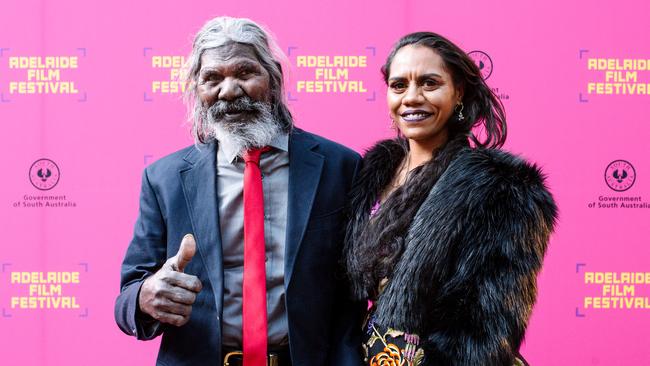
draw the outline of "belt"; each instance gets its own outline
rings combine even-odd
[[[267,366],[291,366],[291,359],[290,354],[288,346],[287,348],[278,350],[269,350],[267,358]],[[225,348],[222,349],[223,363],[222,361],[223,366],[243,366],[243,352],[240,350]]]

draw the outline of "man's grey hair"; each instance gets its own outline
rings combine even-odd
[[[193,44],[192,50],[185,63],[185,81],[187,86],[184,96],[184,100],[188,108],[188,118],[192,124],[192,134],[196,143],[205,143],[208,135],[208,127],[203,119],[201,102],[198,100],[197,91],[198,78],[201,67],[201,57],[206,50],[213,49],[233,43],[245,44],[253,49],[258,60],[269,74],[270,101],[273,117],[281,125],[283,132],[289,133],[293,126],[293,118],[286,104],[284,93],[282,63],[286,62],[286,58],[270,33],[261,26],[249,19],[243,18],[235,18],[223,16],[209,20],[196,35]]]

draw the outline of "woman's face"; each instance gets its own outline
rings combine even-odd
[[[404,136],[419,143],[435,148],[445,143],[447,139],[447,122],[453,113],[456,106],[460,101],[462,97],[453,84],[451,75],[447,72],[442,59],[437,53],[425,46],[408,45],[400,49],[395,55],[390,66],[388,83],[387,102],[391,117]]]

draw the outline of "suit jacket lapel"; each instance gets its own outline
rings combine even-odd
[[[183,159],[192,165],[180,171],[183,189],[197,245],[197,248],[207,272],[207,275],[214,293],[215,303],[219,312],[221,313],[222,305],[223,281],[222,250],[218,211],[216,179],[216,143],[210,143],[205,145],[201,145],[200,150],[194,149]]]
[[[287,231],[285,250],[285,285],[288,289],[294,266],[311,211],[320,179],[321,172],[323,167],[324,156],[313,151],[319,143],[301,130],[295,130],[289,137],[289,175],[288,198]]]

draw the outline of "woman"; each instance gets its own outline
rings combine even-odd
[[[505,141],[506,125],[503,107],[481,77],[479,70],[466,53],[446,39],[434,33],[421,32],[406,35],[395,45],[382,69],[388,88],[387,99],[391,118],[398,131],[398,138],[380,142],[368,151],[351,199],[351,221],[346,234],[346,267],[352,282],[353,295],[358,300],[370,300],[372,305],[364,328],[366,361],[370,365],[511,365],[521,363],[517,356],[536,296],[536,276],[541,267],[548,240],[556,219],[556,207],[538,168],[499,149]],[[482,130],[478,137],[471,132]]]

